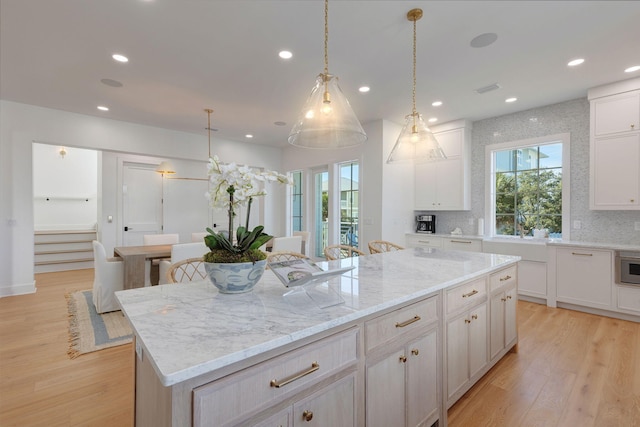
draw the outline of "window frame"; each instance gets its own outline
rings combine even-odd
[[[496,200],[495,185],[495,157],[494,153],[498,151],[515,150],[531,147],[537,147],[545,145],[561,143],[562,145],[562,240],[570,240],[570,137],[570,133],[562,133],[533,138],[485,145],[485,214],[488,218],[488,227],[487,232],[490,237],[511,238],[518,238],[515,236],[497,235],[495,227],[496,218],[495,205]]]

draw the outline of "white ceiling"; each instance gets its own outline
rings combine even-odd
[[[12,101],[205,135],[207,118],[204,108],[213,108],[212,127],[219,129],[211,138],[244,141],[247,133],[255,135],[252,142],[286,147],[287,136],[318,74],[323,70],[324,4],[322,0],[275,1],[265,0],[0,0],[0,98]],[[412,25],[405,14],[415,6],[424,9],[424,17],[417,23],[417,109],[426,117],[437,116],[440,123],[463,118],[473,121],[586,96],[589,87],[640,76],[640,72],[624,73],[625,68],[640,64],[640,1],[362,1],[333,0],[329,1],[329,71],[339,77],[341,86],[362,123],[384,118],[401,124],[411,109],[412,53]],[[490,32],[498,34],[497,42],[485,48],[471,48],[469,43],[475,36]],[[479,96],[474,90],[497,82],[503,88]],[[110,56],[117,52],[130,57],[127,64],[116,63]],[[585,64],[569,69],[566,62],[577,57],[585,58]],[[276,55],[284,48],[293,52],[293,58],[285,62]],[[120,81],[124,86],[115,89],[100,82],[104,78]],[[357,89],[363,84],[372,87],[370,92],[362,95]],[[98,104],[110,106],[109,113],[96,110]],[[443,100],[443,107],[431,107],[432,100]],[[514,95],[519,101],[508,105],[503,101]],[[285,126],[273,125],[278,121],[287,122]]]

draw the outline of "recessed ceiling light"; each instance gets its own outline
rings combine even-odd
[[[97,106],[97,110],[98,109],[102,111],[109,111],[109,108],[105,106],[99,105],[101,106]]]
[[[253,135],[251,134],[246,134],[245,137],[249,139],[253,138]]]
[[[284,50],[282,51],[280,51],[278,55],[279,55],[280,58],[285,59],[289,59],[293,57],[292,52]]]
[[[428,121],[429,123],[433,123],[439,120],[435,117],[431,117],[433,118],[429,118]]]
[[[640,65],[635,65],[637,66],[628,67],[630,68],[625,69],[625,72],[629,73],[634,72],[640,70]]]
[[[366,86],[363,86],[358,89],[361,93],[366,93],[370,91],[370,87]]]
[[[517,98],[516,97],[513,97],[505,99],[505,102],[510,103],[517,101]]]
[[[443,102],[441,101],[436,101],[432,103],[432,106],[437,107],[443,105]]]
[[[488,46],[492,44],[496,41],[498,37],[496,33],[485,33],[480,35],[479,35],[471,40],[470,46],[476,48],[482,48]]]
[[[125,63],[129,61],[128,58],[120,54],[113,54],[112,57],[115,60],[119,62]]]
[[[571,60],[567,65],[571,67],[579,65],[583,63],[584,63],[585,60],[581,58],[579,58],[577,59]]]

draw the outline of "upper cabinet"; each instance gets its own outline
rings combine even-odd
[[[590,111],[590,208],[594,210],[640,210],[640,79],[633,79],[589,90]]]
[[[470,158],[471,122],[460,120],[430,128],[447,156],[446,160],[420,163],[415,164],[415,210],[470,210]]]

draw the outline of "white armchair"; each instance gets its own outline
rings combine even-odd
[[[93,240],[94,268],[93,302],[97,312],[101,313],[119,310],[121,309],[115,297],[115,291],[124,290],[124,264],[122,260],[118,261],[113,258],[107,258],[105,249],[101,242]]]
[[[203,242],[205,237],[210,233],[206,232],[193,232],[195,233],[191,233],[191,242]]]
[[[272,252],[294,252],[298,253],[302,252],[302,236],[292,236],[288,237],[277,237],[273,238]]]
[[[164,284],[173,283],[168,280],[167,273],[171,265],[183,260],[194,258],[201,258],[209,249],[202,240],[201,242],[178,244],[172,246],[171,256],[170,260],[161,260],[159,267],[159,284]]]
[[[143,235],[143,245],[160,245],[175,244],[179,243],[179,234],[151,234],[149,235]],[[152,264],[156,269],[159,264],[160,260],[158,259],[151,260],[147,260],[145,263],[145,287],[152,285],[151,280],[151,274]]]

